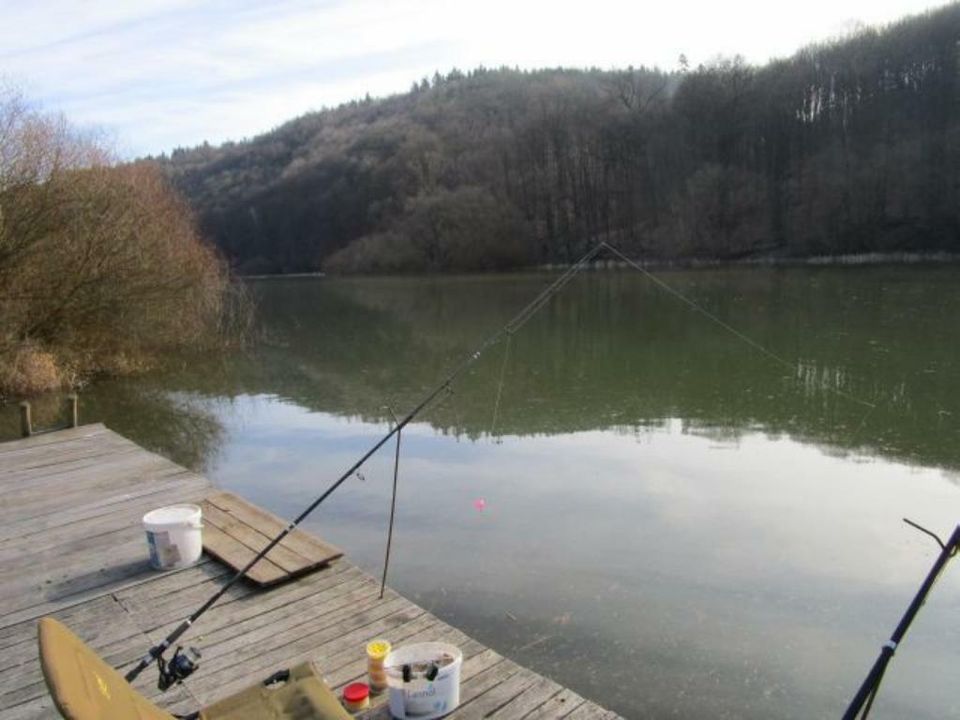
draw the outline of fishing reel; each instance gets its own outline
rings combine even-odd
[[[158,690],[165,691],[175,685],[180,683],[195,672],[198,668],[201,655],[200,651],[194,647],[190,647],[185,650],[179,645],[169,661],[164,660],[162,656],[157,656],[157,662],[159,674],[158,681]]]

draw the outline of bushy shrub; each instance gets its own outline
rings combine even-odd
[[[155,166],[145,163],[114,165],[101,145],[72,131],[66,121],[32,112],[16,95],[0,96],[0,393],[23,395],[70,383],[97,372],[126,372],[141,368],[172,347],[219,342],[227,299],[231,293],[229,277],[218,255],[198,238],[190,212]]]

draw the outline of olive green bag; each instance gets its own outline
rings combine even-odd
[[[130,686],[122,676],[65,626],[52,618],[42,618],[39,623],[40,662],[46,683],[56,707],[66,720],[175,720],[174,716],[162,710]],[[350,716],[315,671],[312,663],[302,663],[281,676],[283,680],[269,685],[260,684],[217,702],[199,712],[201,720],[352,720]]]

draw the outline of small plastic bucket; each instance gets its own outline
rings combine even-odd
[[[387,656],[384,662],[389,690],[389,706],[392,717],[398,720],[432,720],[453,711],[459,704],[460,676],[462,661],[462,653],[456,646],[444,643],[417,643],[394,649]],[[436,676],[432,681],[415,672],[409,682],[404,682],[402,668],[405,664],[413,666],[433,663],[445,655],[452,658],[452,662],[439,666]]]
[[[202,512],[200,507],[192,504],[179,504],[156,509],[143,516],[143,524],[149,549],[150,563],[154,569],[165,570],[184,567],[194,564],[202,555]]]

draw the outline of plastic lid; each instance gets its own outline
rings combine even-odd
[[[191,504],[178,504],[160,508],[149,512],[143,516],[143,522],[148,524],[159,525],[187,523],[197,522],[200,518],[201,514],[201,507]]]
[[[375,660],[384,659],[391,649],[391,644],[385,640],[375,640],[367,644],[366,650],[368,657]]]
[[[346,686],[343,691],[343,697],[345,701],[352,703],[358,703],[369,697],[369,687],[364,683],[357,682]]]

